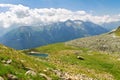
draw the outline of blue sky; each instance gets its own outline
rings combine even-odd
[[[120,0],[0,0],[0,3],[9,4],[21,4],[25,6],[28,6],[32,8],[63,8],[68,9],[73,11],[84,10],[88,12],[92,12],[92,14],[99,15],[104,15],[108,14],[110,15],[115,14],[119,14],[120,12]]]

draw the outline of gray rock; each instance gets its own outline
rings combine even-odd
[[[84,58],[80,56],[77,56],[77,59],[82,60],[84,60]]]
[[[37,75],[35,71],[29,70],[24,74],[27,75],[36,76]]]
[[[12,62],[12,60],[10,59],[6,61],[6,64],[11,64]]]
[[[12,60],[10,59],[6,60],[2,60],[1,62],[5,64],[11,64],[12,62]]]
[[[18,80],[18,77],[12,74],[7,74],[8,80]]]
[[[44,77],[46,80],[53,80],[45,74],[41,73],[40,72],[40,76]]]
[[[4,80],[4,78],[0,76],[0,80]]]

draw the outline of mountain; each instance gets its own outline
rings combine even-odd
[[[88,36],[96,35],[101,34],[107,32],[107,30],[98,25],[91,22],[84,22],[79,20],[71,21],[73,20],[68,20],[64,22],[58,22],[45,25],[39,26],[22,26],[15,29],[12,29],[12,30],[8,32],[0,38],[0,42],[5,45],[16,49],[25,49],[32,48],[40,46],[49,44],[51,43],[62,42],[74,39],[83,37]]]
[[[65,44],[67,44],[73,46],[81,47],[86,48],[92,49],[93,50],[102,51],[106,51],[111,53],[112,52],[120,52],[120,27],[117,28],[117,29],[108,33],[101,35],[90,37],[82,38],[70,41]]]
[[[0,26],[0,30],[1,34],[0,32],[0,37],[4,35],[8,32],[15,28],[14,25],[12,28],[10,27],[7,28]]]
[[[110,31],[117,28],[120,24],[120,21],[113,21],[115,22],[104,23],[100,26],[102,26],[108,30]]]
[[[1,31],[0,37],[4,35],[8,30],[8,29],[1,27],[0,28],[0,33]]]

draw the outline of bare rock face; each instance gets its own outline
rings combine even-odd
[[[0,76],[0,80],[4,80],[4,78]]]
[[[24,74],[27,75],[36,76],[37,75],[35,71],[31,70],[29,70]]]

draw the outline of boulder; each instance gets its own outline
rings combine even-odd
[[[37,75],[35,71],[31,70],[29,70],[24,74],[27,75],[36,76]]]
[[[6,64],[11,64],[12,60],[10,59],[6,61]]]
[[[0,80],[4,80],[4,78],[0,76]]]
[[[44,77],[46,80],[53,80],[45,74],[41,73],[40,72],[40,76]]]
[[[8,60],[2,60],[2,63],[7,64],[11,64],[12,62],[12,60],[10,59]]]
[[[12,74],[7,74],[7,76],[8,80],[18,80],[18,77]]]
[[[82,60],[84,60],[84,58],[80,56],[77,56],[77,59]]]

